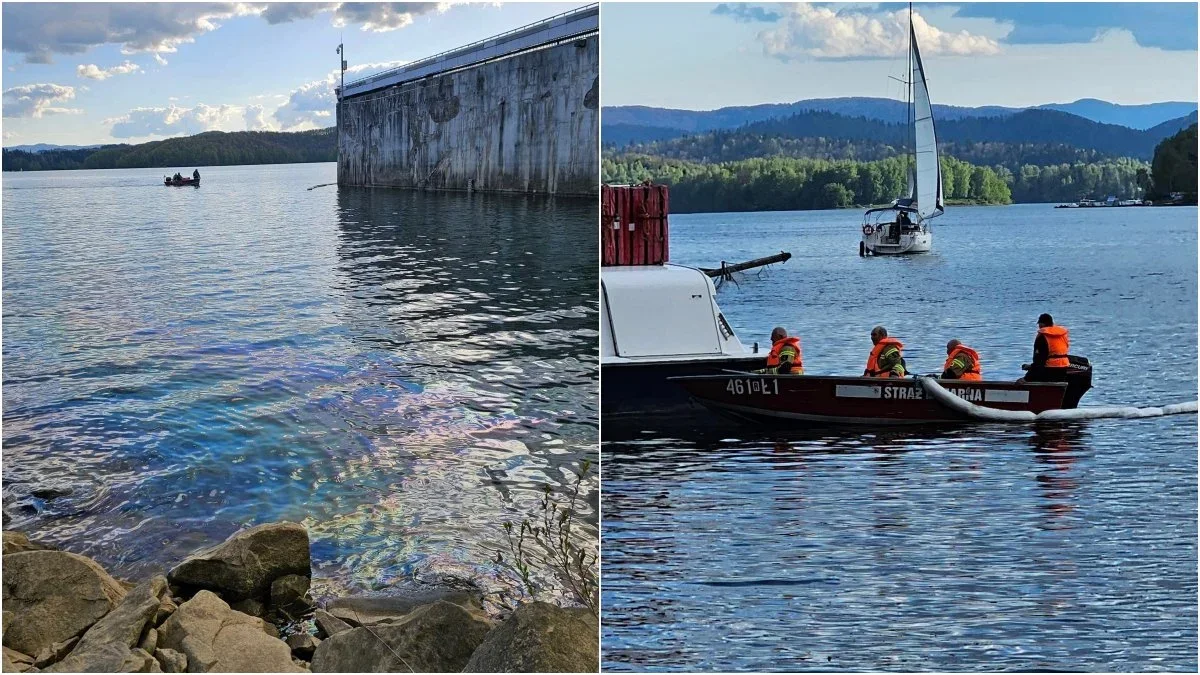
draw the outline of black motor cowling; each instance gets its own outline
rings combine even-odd
[[[1029,367],[1025,380],[1031,382],[1064,382],[1067,386],[1062,404],[1062,409],[1073,409],[1077,407],[1081,399],[1092,386],[1092,375],[1093,369],[1088,359],[1082,356],[1068,355],[1070,366],[1063,368],[1039,368]]]

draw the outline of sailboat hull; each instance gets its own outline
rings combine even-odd
[[[865,252],[874,255],[897,255],[927,253],[932,249],[932,232],[927,228],[920,230],[903,232],[898,237],[889,235],[886,227],[882,231],[878,230],[869,235],[863,234],[862,241]]]

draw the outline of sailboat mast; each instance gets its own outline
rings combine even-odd
[[[913,159],[915,163],[916,142],[915,133],[915,126],[912,119],[913,111],[914,88],[915,84],[913,74],[912,47],[912,2],[909,2],[909,35],[907,60],[908,64],[905,79],[907,83],[906,92],[906,129],[912,140]],[[912,176],[916,168],[909,169],[909,156],[906,151],[905,160],[906,174]],[[910,199],[915,197],[915,176],[912,180]]]

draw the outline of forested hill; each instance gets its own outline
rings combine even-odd
[[[336,128],[298,132],[211,132],[133,145],[121,144],[81,150],[51,150],[38,153],[3,149],[3,171],[79,169],[140,168],[156,167],[177,170],[190,167],[287,163],[330,162],[336,160]]]
[[[971,117],[936,122],[938,141],[944,152],[975,163],[1008,164],[1090,161],[1100,158],[1131,157],[1149,161],[1158,143],[1196,121],[1196,114],[1168,121],[1145,131],[1094,122],[1067,113],[1037,109],[1000,117]],[[760,156],[802,156],[870,160],[889,157],[906,144],[911,145],[911,126],[821,111],[813,111],[751,123],[742,127],[671,138],[668,130],[659,128],[643,136],[660,139],[639,143],[637,131],[623,126],[617,136],[626,143],[615,146],[627,151],[701,162],[733,161]],[[605,146],[613,148],[606,131]]]

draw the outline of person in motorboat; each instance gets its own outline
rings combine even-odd
[[[788,336],[786,329],[782,327],[775,327],[771,333],[772,347],[767,357],[767,368],[755,372],[766,374],[784,374],[803,375],[801,343],[798,337]]]
[[[177,172],[173,177],[173,181],[176,182],[180,182],[182,181],[182,177],[181,173]]]
[[[902,354],[903,344],[897,339],[888,337],[887,330],[882,326],[875,326],[871,332],[871,338],[874,345],[869,357],[863,377],[892,378],[901,378],[906,376],[906,365]]]
[[[1032,363],[1021,366],[1028,372],[1023,380],[1035,382],[1040,381],[1062,381],[1064,377],[1071,369],[1071,362],[1069,356],[1069,331],[1065,326],[1055,325],[1052,316],[1044,312],[1037,319],[1038,330],[1035,338]]]
[[[193,180],[198,181],[200,180],[200,175],[198,171],[198,169],[195,169],[193,173]]]
[[[964,345],[957,339],[952,339],[947,344],[947,358],[944,365],[944,369],[940,379],[947,380],[982,381],[980,357],[976,351]]]

